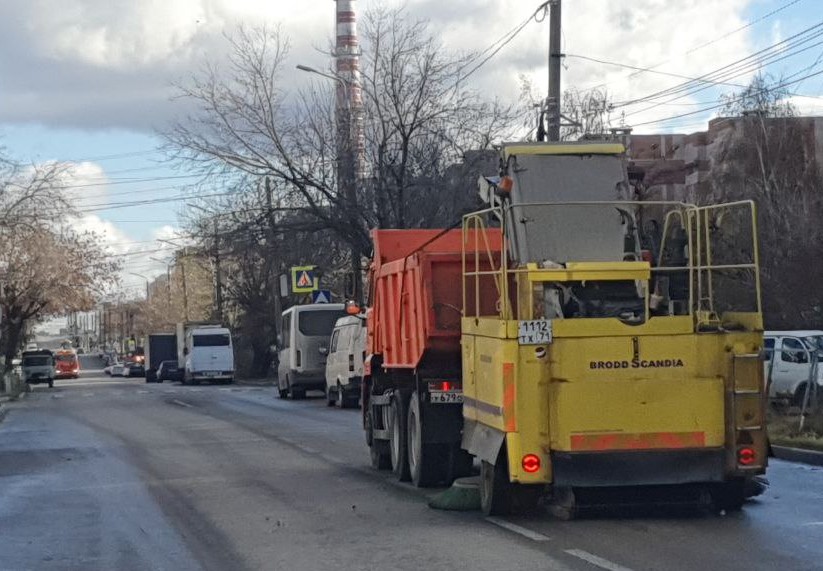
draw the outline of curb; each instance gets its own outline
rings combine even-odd
[[[823,466],[823,452],[796,448],[773,445],[771,447],[775,458],[787,461],[807,464],[817,466]]]

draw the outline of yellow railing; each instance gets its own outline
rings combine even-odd
[[[514,268],[509,268],[509,254],[507,246],[507,227],[511,209],[532,209],[544,207],[594,207],[637,208],[661,207],[671,209],[666,213],[659,247],[660,253],[657,266],[650,268],[653,274],[688,272],[689,280],[688,314],[694,318],[696,328],[711,319],[715,314],[714,272],[734,270],[752,270],[755,277],[756,313],[762,314],[761,283],[759,269],[759,254],[756,210],[753,201],[741,201],[702,207],[687,203],[667,201],[610,201],[606,202],[556,202],[519,204],[514,206],[506,204],[477,211],[463,216],[463,235],[462,278],[464,316],[471,314],[468,304],[467,288],[473,280],[474,298],[473,316],[480,316],[480,281],[483,276],[493,276],[499,300],[498,313],[501,320],[511,320],[513,313],[509,291],[510,277],[535,271],[526,267],[526,263],[540,262],[542,260],[529,260]],[[712,213],[719,209],[746,208],[750,211],[752,260],[739,263],[714,264],[711,235]],[[663,266],[663,254],[675,216],[679,221],[687,237],[688,253],[686,266]],[[497,253],[491,248],[488,236],[492,231],[502,235],[503,247],[496,262]],[[473,235],[473,268],[467,267],[470,252],[466,250]],[[492,216],[500,220],[500,227],[490,227],[485,220]],[[481,263],[486,261],[490,269],[481,269]]]

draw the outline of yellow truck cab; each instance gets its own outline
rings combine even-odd
[[[623,146],[611,143],[540,143],[503,145],[500,177],[480,179],[481,193],[490,208],[464,216],[462,355],[464,406],[463,448],[481,460],[481,501],[486,514],[498,514],[529,507],[548,491],[558,511],[573,515],[581,498],[606,491],[641,488],[652,495],[689,488],[724,510],[742,506],[746,479],[766,469],[765,399],[761,355],[763,340],[755,211],[751,201],[702,207],[684,203],[635,200],[626,173]],[[497,292],[494,304],[484,303],[473,293],[490,290]],[[505,246],[497,252],[483,246],[493,236]]]

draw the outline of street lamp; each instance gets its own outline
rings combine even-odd
[[[142,278],[146,281],[146,300],[148,303],[149,299],[149,289],[150,279],[145,276],[140,274],[129,272],[129,275],[131,275]]]
[[[173,261],[173,257],[167,260],[163,260],[154,257],[150,257],[149,259],[160,263],[166,266],[167,285],[167,289],[168,299],[169,306],[171,306],[171,268]]]
[[[336,109],[337,129],[338,183],[345,199],[345,208],[349,218],[352,222],[358,217],[357,196],[357,180],[364,162],[363,158],[364,150],[360,143],[361,139],[361,122],[359,116],[362,106],[359,96],[353,103],[353,92],[361,88],[356,76],[353,81],[303,65],[296,65],[298,70],[317,75],[337,82],[342,89],[338,90],[338,101]],[[355,287],[354,295],[358,303],[362,303],[361,253],[359,246],[351,244],[351,261]],[[340,94],[342,90],[345,102],[345,118],[343,115]]]

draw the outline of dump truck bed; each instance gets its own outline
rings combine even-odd
[[[368,318],[369,354],[382,355],[382,367],[388,368],[416,369],[427,353],[452,354],[458,359],[460,354],[461,319],[463,312],[463,294],[461,285],[463,261],[462,230],[417,230],[373,230],[374,254],[371,271],[371,291],[372,307]],[[486,266],[490,265],[489,258],[498,259],[502,240],[498,236],[483,244],[483,256]],[[497,298],[497,291],[483,291],[481,295],[484,304],[493,308]],[[473,290],[466,302],[475,303]]]

